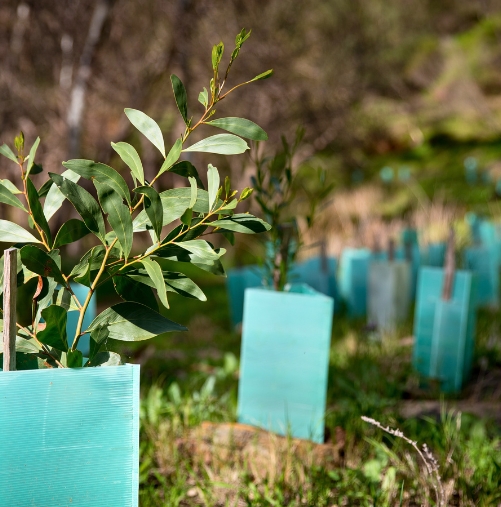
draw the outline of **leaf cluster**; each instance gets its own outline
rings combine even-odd
[[[173,331],[184,331],[185,327],[166,318],[160,312],[160,306],[169,308],[169,292],[204,301],[206,297],[199,287],[181,271],[173,272],[165,267],[165,260],[178,262],[180,267],[189,263],[217,275],[225,275],[220,259],[225,252],[225,248],[216,248],[204,237],[220,232],[232,242],[235,233],[253,234],[270,230],[269,224],[249,213],[236,213],[237,204],[251,195],[251,189],[233,190],[229,178],[222,182],[216,166],[208,165],[206,190],[196,166],[181,158],[183,152],[203,152],[231,155],[245,152],[249,147],[244,139],[265,140],[268,136],[259,126],[247,119],[232,117],[207,120],[215,114],[214,105],[242,85],[270,76],[271,70],[222,93],[230,68],[251,32],[241,30],[223,79],[218,78],[224,47],[222,43],[213,47],[212,60],[214,73],[209,85],[211,92],[201,91],[204,112],[197,122],[189,115],[186,88],[176,75],[171,76],[174,99],[186,126],[184,132],[167,151],[163,134],[158,124],[144,112],[125,108],[127,119],[162,153],[163,161],[151,183],[145,179],[142,161],[136,149],[126,142],[110,143],[130,171],[134,186],[131,190],[116,168],[91,160],[77,159],[63,162],[64,170],[61,174],[49,173],[49,179],[37,190],[30,177],[44,168],[34,163],[40,141],[38,137],[25,157],[23,133],[14,139],[15,154],[7,144],[0,147],[0,152],[19,168],[19,185],[7,180],[0,180],[0,202],[21,209],[26,215],[31,231],[10,221],[0,219],[0,242],[11,243],[18,249],[18,312],[16,352],[30,357],[21,363],[33,368],[94,366],[120,364],[120,356],[104,350],[107,339],[127,341],[145,340]],[[122,302],[105,309],[84,329],[84,317],[93,293],[104,283],[111,280]],[[67,273],[62,270],[61,247],[78,241],[88,235],[94,236],[94,245]],[[187,178],[187,186],[159,192],[154,185],[164,172],[171,172]],[[71,203],[79,217],[66,220],[56,233],[49,223],[66,200]],[[193,130],[205,125],[216,127],[227,132],[207,137],[194,144],[186,145]],[[151,245],[144,251],[134,254],[134,238],[146,232],[151,236]],[[80,312],[74,336],[67,336],[66,324],[69,311]],[[90,334],[90,352],[85,359],[78,346],[84,334]],[[73,282],[89,287],[86,299],[79,301],[73,289]],[[80,184],[82,179],[91,181],[96,193],[91,193]]]
[[[304,137],[304,128],[298,128],[293,141],[291,143],[282,135],[282,147],[272,156],[259,155],[257,143],[254,152],[253,159],[256,170],[255,175],[251,178],[255,199],[259,206],[265,219],[271,226],[267,241],[264,265],[265,269],[265,284],[273,287],[277,290],[284,290],[285,285],[290,281],[290,272],[302,242],[297,218],[304,216],[307,228],[312,227],[318,207],[332,189],[332,185],[327,184],[325,170],[317,167],[308,173],[308,180],[315,179],[314,189],[312,189],[311,181],[306,181],[300,170],[301,165],[296,162],[297,154]]]

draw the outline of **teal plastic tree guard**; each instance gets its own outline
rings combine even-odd
[[[446,242],[440,242],[438,243],[432,243],[428,245],[426,253],[424,257],[424,261],[426,266],[431,267],[440,267],[440,268],[444,266],[446,249]]]
[[[409,242],[409,245],[403,245],[397,248],[395,252],[395,259],[403,261],[406,260],[411,263],[411,274],[410,295],[412,302],[415,298],[417,285],[417,281],[419,270],[422,264],[422,257],[423,257],[417,242]]]
[[[482,247],[472,247],[464,250],[464,264],[466,269],[475,273],[476,278],[474,298],[476,304],[480,307],[499,307],[499,269],[498,258],[493,247],[480,246]]]
[[[72,369],[52,369],[0,372],[0,433],[2,440],[0,447],[0,505],[7,507],[111,507],[138,507],[139,429],[139,365],[123,365],[115,367],[103,367]]]
[[[238,421],[260,427],[281,434],[311,440],[321,444],[324,440],[324,422],[333,309],[333,299],[317,292],[305,285],[293,285],[290,292],[278,292],[263,288],[246,289],[242,340],[240,376],[238,394]]]
[[[474,278],[472,273],[465,271],[456,271],[454,278],[451,299],[447,301],[442,300],[442,294],[444,279],[444,270],[437,268],[426,268],[420,270],[417,302],[415,310],[413,363],[414,367],[424,378],[439,380],[441,389],[445,392],[454,392],[459,390],[470,375],[474,346],[475,321],[476,317],[474,298]]]
[[[499,267],[501,259],[501,224],[491,222],[491,221],[484,220],[480,222],[479,229],[479,233],[482,245],[486,247],[491,249],[492,253],[496,256],[496,261]]]
[[[256,265],[228,270],[226,282],[229,299],[230,312],[231,320],[233,327],[239,326],[243,319],[244,297],[244,291],[248,288],[258,287],[262,285],[263,273],[262,268]]]
[[[296,264],[291,271],[290,279],[293,284],[303,283],[308,285],[318,292],[331,297],[337,302],[339,298],[336,275],[337,269],[337,259],[330,257],[324,259],[320,256],[316,256]]]
[[[73,311],[69,311],[67,315],[67,326],[66,326],[68,341],[69,344],[73,343],[79,316],[79,311],[75,310]],[[94,294],[91,299],[84,318],[82,329],[83,330],[87,329],[95,318],[97,313],[96,301],[95,294]],[[83,285],[75,283],[71,283],[71,286],[78,300],[83,304],[88,294],[89,288]],[[78,344],[78,349],[82,351],[85,358],[89,355],[90,339],[89,334],[82,336]]]
[[[472,212],[467,212],[465,215],[465,219],[469,227],[473,243],[477,244],[481,243],[480,227],[483,220],[476,214]]]
[[[349,315],[353,317],[360,317],[366,315],[367,306],[368,271],[372,256],[371,250],[365,249],[356,249],[348,248],[343,251],[341,258],[339,286],[341,295],[347,307]]]
[[[368,303],[368,320],[369,324],[375,325],[379,331],[394,331],[397,325],[405,321],[408,315],[411,301],[410,300],[411,270],[410,264],[406,261],[372,261],[369,268]]]

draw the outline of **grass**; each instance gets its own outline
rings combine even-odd
[[[196,432],[203,421],[226,422],[235,421],[238,379],[239,335],[230,330],[224,280],[199,274],[194,277],[208,295],[208,302],[173,298],[169,314],[172,319],[189,326],[189,333],[160,337],[148,345],[131,345],[126,352],[131,360],[142,362],[143,397],[141,421],[140,505],[144,507],[173,506],[394,506],[437,505],[432,477],[428,476],[421,458],[407,442],[363,421],[360,416],[367,416],[401,431],[420,446],[425,443],[438,461],[440,479],[447,505],[468,506],[501,506],[501,431],[496,422],[453,410],[454,396],[444,400],[438,412],[405,419],[402,413],[402,403],[419,403],[420,399],[440,399],[437,393],[423,390],[411,368],[410,322],[382,343],[374,340],[364,329],[364,322],[353,322],[342,316],[335,319],[329,370],[328,406],[325,424],[337,454],[327,465],[315,463],[311,456],[296,452],[294,441],[285,447],[272,437],[264,456],[232,447],[222,456],[204,444]],[[467,398],[472,404],[484,400],[501,402],[501,390],[494,384],[478,393],[474,383],[488,372],[501,370],[501,346],[497,315],[485,311],[479,318],[479,333],[472,384],[458,398]]]

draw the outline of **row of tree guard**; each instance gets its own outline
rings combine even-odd
[[[485,221],[473,224],[483,232],[476,237],[472,227],[475,244],[456,256],[453,233],[448,243],[430,244],[425,250],[419,247],[416,230],[403,231],[402,245],[387,252],[372,252],[367,249],[346,249],[342,254],[339,267],[335,258],[312,258],[295,266],[288,292],[277,292],[261,286],[261,271],[257,265],[230,271],[227,279],[233,324],[242,323],[242,341],[238,412],[239,421],[264,427],[282,434],[290,433],[297,437],[323,442],[325,404],[332,318],[344,305],[349,317],[364,317],[380,331],[391,331],[408,318],[415,297],[413,366],[425,382],[435,381],[445,393],[459,391],[469,377],[474,349],[476,313],[479,307],[498,305],[501,233],[493,223]],[[461,257],[462,269],[456,269],[456,257]]]

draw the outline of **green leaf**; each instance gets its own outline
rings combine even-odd
[[[128,257],[132,248],[133,238],[132,218],[128,207],[124,205],[121,196],[110,185],[94,180],[93,182],[97,190],[99,201],[104,212],[108,214],[108,220],[112,228],[115,233],[122,248],[125,258],[129,258]]]
[[[212,66],[214,71],[217,71],[219,65],[221,61],[224,51],[224,45],[221,41],[219,44],[213,46],[212,53]]]
[[[113,281],[117,294],[126,301],[130,301],[140,303],[145,305],[154,311],[158,311],[158,304],[151,288],[128,276],[123,275],[113,276]]]
[[[38,194],[36,189],[32,182],[30,178],[26,178],[26,183],[27,197],[30,208],[32,213],[32,217],[36,224],[41,228],[44,233],[47,240],[49,247],[52,243],[52,238],[50,229],[44,214],[43,209],[40,203]]]
[[[123,161],[130,169],[132,174],[140,183],[144,185],[144,172],[141,160],[135,148],[131,145],[125,142],[113,143],[112,141],[111,145],[115,152],[120,156]]]
[[[66,283],[59,268],[53,258],[50,257],[47,253],[32,245],[27,245],[20,249],[20,252],[22,263],[31,271],[43,277],[47,278],[48,277],[52,278],[64,286]]]
[[[208,92],[206,88],[204,87],[203,91],[199,93],[198,100],[206,109],[208,105]]]
[[[244,152],[249,149],[247,143],[242,139],[232,134],[218,134],[202,140],[183,150],[185,152],[204,152],[227,155],[239,154]]]
[[[30,233],[18,225],[8,221],[0,219],[0,241],[6,243],[42,243],[37,239]]]
[[[28,157],[28,161],[26,173],[25,175],[26,179],[27,179],[31,171],[34,164],[35,155],[39,144],[40,143],[40,139],[38,136],[30,150]]]
[[[208,183],[209,208],[209,211],[212,211],[217,198],[217,193],[219,189],[220,177],[217,168],[209,164],[208,167],[207,177]]]
[[[107,309],[94,319],[89,328],[86,332],[91,332],[95,329],[102,327],[107,327],[110,339],[125,341],[139,341],[146,340],[167,332],[180,331],[186,331],[187,328],[168,319],[144,305],[134,302],[123,302],[115,305]]]
[[[173,166],[169,171],[171,172],[187,178],[192,177],[196,180],[198,187],[204,190],[204,185],[202,181],[199,176],[197,169],[188,161],[180,161]]]
[[[60,190],[58,186],[53,184],[55,182],[51,179],[49,180],[52,185],[48,190],[47,195],[45,199],[44,206],[44,214],[48,222],[62,205],[66,197]],[[65,170],[61,175],[61,177],[65,178],[75,183],[77,183],[80,178],[79,175],[70,170]],[[42,197],[42,196],[39,192],[39,196]]]
[[[165,158],[165,148],[163,136],[159,126],[153,119],[141,111],[134,109],[126,108],[124,111],[131,123],[161,152]]]
[[[93,233],[104,243],[106,234],[103,216],[99,205],[90,193],[70,180],[56,174],[49,173],[49,175],[65,197],[70,201],[84,221],[88,229]]]
[[[178,138],[170,150],[165,160],[162,165],[158,175],[160,175],[171,168],[175,164],[179,158],[182,150],[182,142],[180,138]]]
[[[81,159],[75,159],[62,163],[66,168],[71,170],[86,179],[97,181],[100,183],[106,184],[119,194],[121,198],[127,202],[130,207],[131,201],[129,189],[124,179],[116,170],[109,166],[89,160]]]
[[[120,356],[118,353],[107,351],[103,351],[98,353],[91,359],[89,359],[85,366],[100,367],[114,366],[118,366],[123,364]]]
[[[3,144],[0,148],[0,154],[4,156],[12,161],[17,164],[18,164],[18,160],[16,156],[7,144]]]
[[[272,76],[273,72],[272,68],[256,76],[252,79],[248,82],[250,82],[267,79],[268,78]]]
[[[182,273],[176,272],[164,272],[163,275],[165,283],[169,292],[174,292],[185,297],[194,298],[205,302],[207,299],[205,295],[197,284],[195,284],[192,280]]]
[[[221,232],[222,234],[228,241],[233,247],[235,243],[235,236],[233,232],[231,231],[222,230]]]
[[[23,192],[17,188],[10,180],[6,179],[0,179],[0,184],[7,188],[12,194],[20,194]]]
[[[230,211],[231,211],[236,208],[237,204],[238,206],[238,201],[237,199],[233,199],[233,200],[229,202],[223,207],[219,209],[219,212]]]
[[[184,187],[167,190],[159,194],[163,205],[163,226],[167,225],[178,219],[184,214],[190,203],[191,197],[191,187]],[[198,188],[196,202],[193,208],[193,212],[207,214],[209,210],[208,192]],[[133,228],[134,232],[147,230],[150,222],[148,217],[144,211],[137,215],[133,223]],[[216,205],[219,208],[223,203],[219,199]]]
[[[54,184],[52,180],[50,179],[48,179],[38,190],[37,192],[40,198],[45,197],[48,193],[50,189],[53,185]],[[44,210],[44,215],[45,213],[45,208]]]
[[[192,210],[196,202],[197,198],[198,191],[196,179],[195,178],[190,176],[188,179],[190,183],[191,187],[191,191],[190,200],[188,208]]]
[[[24,338],[16,335],[16,339],[15,348],[16,352],[28,353],[33,354],[37,354],[41,349],[41,348],[34,338]]]
[[[23,211],[28,212],[28,211],[18,198],[0,181],[0,202],[16,207],[23,210]]]
[[[89,234],[90,232],[85,223],[77,219],[69,219],[67,222],[63,223],[56,236],[53,247],[57,248],[61,246],[75,242]]]
[[[268,136],[264,130],[252,121],[246,119],[235,117],[227,117],[205,122],[208,125],[214,126],[233,133],[239,136],[257,141],[264,141],[268,140]]]
[[[158,241],[160,241],[161,232],[163,224],[163,209],[162,202],[158,193],[154,188],[147,186],[135,188],[134,192],[145,195],[144,206],[144,210],[148,217],[155,232]]]
[[[254,216],[249,214],[235,214],[235,215],[211,222],[207,225],[212,226],[216,226],[230,231],[247,234],[254,234],[268,231],[272,228],[269,224]]]
[[[158,295],[161,302],[166,308],[169,308],[169,304],[167,298],[166,289],[163,277],[162,270],[159,264],[154,260],[147,258],[140,261],[146,270],[148,276],[153,282]]]
[[[169,245],[157,251],[156,255],[168,261],[180,262],[185,263],[189,263],[199,268],[200,269],[213,274],[221,276],[226,276],[223,266],[219,258],[215,258],[199,257],[175,245]],[[214,252],[219,253],[222,249],[218,249]]]
[[[186,125],[190,124],[189,123],[188,119],[187,104],[187,95],[186,90],[181,80],[175,75],[171,74],[170,76],[176,104],[183,119]]]
[[[247,187],[243,189],[240,196],[238,200],[239,202],[244,200],[251,196],[251,193],[252,195],[254,189],[249,187]]]
[[[24,133],[21,131],[19,135],[15,137],[14,141],[14,145],[19,154],[23,153],[25,140],[24,137]]]
[[[55,304],[62,307],[67,311],[73,311],[80,310],[76,303],[69,290],[63,287],[57,291],[56,299],[54,303]]]
[[[51,347],[64,351],[68,350],[66,327],[67,319],[67,311],[60,306],[55,305],[51,305],[40,313],[47,324],[44,330],[37,333],[37,337],[40,342]]]
[[[73,351],[69,350],[67,353],[67,366],[70,368],[78,368],[82,367],[83,363],[83,355],[81,351],[77,350]]]
[[[193,216],[193,210],[189,208],[183,213],[183,214],[180,218],[181,222],[185,225],[189,227],[190,227],[192,222]]]
[[[90,288],[92,282],[91,277],[91,272],[99,269],[103,261],[106,250],[103,245],[99,245],[86,252],[77,264],[73,268],[69,276],[77,282]]]
[[[216,252],[210,245],[207,241],[203,240],[189,240],[191,241],[177,242],[172,242],[179,247],[188,251],[196,256],[200,258],[213,259],[219,259],[225,252],[223,248],[221,253]]]

